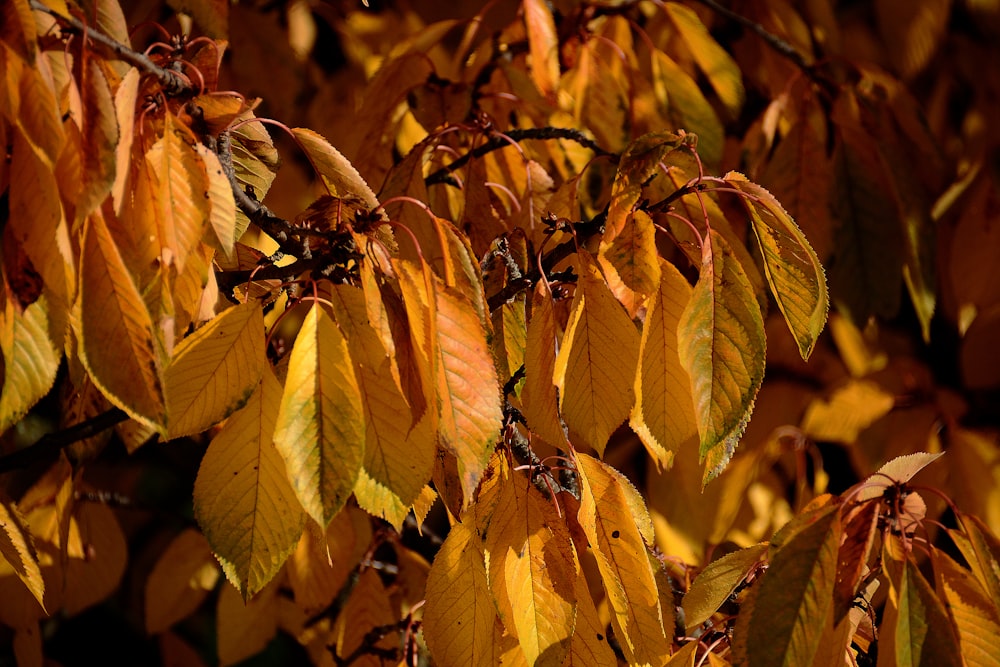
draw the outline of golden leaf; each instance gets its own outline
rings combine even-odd
[[[145,611],[146,629],[151,635],[167,631],[173,624],[187,617],[197,609],[215,587],[219,574],[219,568],[208,542],[198,530],[189,528],[178,534],[163,551],[146,580],[145,591]]]

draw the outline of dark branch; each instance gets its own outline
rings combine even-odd
[[[161,67],[155,63],[147,56],[87,26],[74,17],[63,15],[48,7],[37,0],[30,0],[30,5],[32,9],[51,15],[62,25],[64,30],[69,30],[81,35],[109,50],[118,58],[155,77],[160,83],[168,95],[178,95],[197,92],[191,82],[177,72]]]
[[[471,159],[481,157],[488,153],[511,145],[510,139],[516,142],[528,139],[548,140],[557,139],[563,139],[573,141],[601,156],[608,156],[618,158],[617,154],[606,151],[580,131],[572,128],[544,127],[540,128],[528,128],[511,130],[503,136],[495,136],[482,145],[460,157],[448,165],[436,171],[425,178],[425,185],[448,183],[452,173],[467,164]]]
[[[113,408],[105,412],[68,428],[45,435],[30,446],[7,455],[0,458],[0,474],[14,470],[28,467],[38,462],[53,458],[64,448],[74,443],[94,436],[129,418],[125,412],[117,408]]]

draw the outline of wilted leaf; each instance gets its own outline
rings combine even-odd
[[[576,458],[581,485],[581,501],[578,520],[595,554],[611,612],[616,636],[627,659],[634,663],[663,664],[669,651],[669,644],[664,634],[662,616],[654,573],[647,555],[647,547],[636,521],[648,523],[648,517],[635,517],[629,509],[628,492],[619,476],[603,463],[584,454],[578,454]]]
[[[159,557],[146,581],[145,590],[145,609],[146,629],[151,635],[167,631],[173,624],[187,617],[197,609],[215,587],[219,576],[219,569],[206,538],[195,529],[187,529],[176,536]]]
[[[364,410],[347,343],[339,327],[318,302],[314,302],[304,320],[293,347],[274,433],[274,443],[287,464],[288,474],[297,497],[308,514],[324,528],[344,505],[352,492],[364,460],[365,433]]]
[[[686,626],[690,630],[701,624],[712,616],[746,578],[767,551],[768,547],[767,543],[760,543],[731,553],[712,562],[696,577],[684,597],[683,605]]]
[[[756,239],[764,260],[765,274],[774,297],[797,343],[803,360],[808,359],[825,324],[829,305],[825,274],[816,254],[800,229],[776,199],[765,189],[749,181],[739,173],[730,172],[724,177],[727,182],[748,195],[739,199],[749,214]]]
[[[678,349],[678,327],[680,318],[690,299],[692,288],[673,264],[661,261],[661,276],[659,287],[650,300],[640,343],[640,360],[634,384],[635,402],[631,410],[630,425],[660,468],[669,468],[682,443],[697,435],[690,379],[681,364]]]
[[[302,531],[303,517],[283,461],[272,439],[282,397],[281,388],[270,369],[266,369],[256,389],[245,406],[229,418],[210,444],[202,460],[194,488],[194,512],[200,526],[222,565],[227,577],[247,600],[271,581],[295,546]]]
[[[700,439],[700,457],[706,464],[703,480],[704,485],[718,475],[727,465],[748,422],[755,398],[763,380],[765,341],[762,317],[747,276],[723,238],[713,230],[704,240],[701,271],[690,300],[682,315],[678,326],[679,352],[682,363],[690,376]]]
[[[164,375],[167,410],[167,437],[171,439],[204,431],[242,407],[259,384],[265,363],[264,324],[260,304],[254,301],[228,309],[179,344]]]
[[[602,455],[610,436],[627,417],[634,401],[634,378],[638,360],[640,336],[634,324],[610,291],[593,259],[583,250],[578,255],[580,262],[579,277],[569,319],[556,361],[554,381],[559,390],[562,413],[571,433]]]

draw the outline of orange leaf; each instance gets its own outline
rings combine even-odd
[[[561,449],[568,449],[568,442],[558,413],[558,395],[553,379],[556,360],[556,335],[552,295],[547,283],[540,281],[535,288],[532,302],[531,319],[528,324],[524,364],[525,378],[521,396],[522,411],[531,429],[549,443]]]
[[[553,101],[559,78],[559,60],[558,37],[551,9],[541,0],[524,0],[524,19],[526,23],[531,61],[530,71],[532,79],[540,92],[546,97]]]
[[[607,278],[608,286],[632,318],[636,317],[651,295],[656,291],[660,278],[660,269],[653,222],[649,215],[643,211],[639,210],[627,217],[619,234],[609,243],[602,241],[598,257],[599,262]]]
[[[197,609],[215,587],[219,574],[219,569],[208,543],[204,536],[195,529],[189,528],[177,535],[160,555],[146,581],[145,590],[145,615],[147,633],[156,634],[166,631],[175,623],[187,617]]]
[[[102,217],[96,212],[85,221],[81,263],[80,330],[82,360],[94,381],[108,399],[138,421],[163,427],[165,415],[159,360],[152,332],[152,321]]]

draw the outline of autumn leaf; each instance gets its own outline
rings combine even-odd
[[[660,468],[669,468],[677,451],[683,443],[697,435],[697,430],[690,381],[681,363],[678,350],[678,323],[691,297],[691,287],[673,264],[661,261],[661,277],[658,288],[650,300],[640,342],[640,360],[634,384],[635,401],[630,414],[630,425]]]
[[[14,503],[5,497],[0,497],[0,554],[12,568],[14,572],[44,609],[44,596],[45,584],[32,538],[25,518]]]
[[[272,439],[282,399],[280,385],[269,368],[265,372],[246,405],[228,419],[213,439],[201,462],[194,489],[194,512],[199,524],[221,563],[227,577],[247,600],[272,580],[299,539],[303,524],[303,514],[287,474],[285,463]]]
[[[314,302],[304,320],[293,347],[274,432],[274,444],[285,461],[295,494],[308,514],[324,528],[343,506],[352,492],[364,461],[365,427],[361,397],[346,341],[338,325],[318,302]]]
[[[553,98],[558,85],[559,75],[558,39],[554,20],[550,9],[540,0],[524,0],[524,17],[528,34],[529,45],[532,62],[530,71],[533,81],[544,97]]]
[[[635,516],[629,509],[628,495],[635,492],[624,478],[601,462],[584,454],[577,454],[576,461],[581,483],[581,500],[578,520],[596,556],[602,582],[607,593],[612,623],[623,651],[630,662],[642,664],[662,664],[667,656],[669,646],[664,633],[655,577],[648,558],[646,542],[637,523],[649,523],[649,517]]]
[[[239,409],[245,404],[260,382],[266,362],[264,355],[264,324],[260,305],[254,301],[228,309],[179,344],[164,374],[167,414],[167,436],[171,439],[203,431]]]
[[[580,261],[580,276],[562,343],[556,360],[554,382],[560,392],[560,408],[572,435],[602,455],[611,433],[626,419],[634,401],[634,376],[638,361],[640,335],[625,311],[611,293],[595,262],[584,250],[578,254]]]
[[[163,426],[165,415],[159,356],[153,336],[152,320],[102,218],[95,214],[88,217],[84,227],[83,255],[81,259],[81,320],[79,333],[84,363],[95,383],[110,401],[136,419],[150,425]]]
[[[12,298],[7,298],[0,313],[0,353],[2,357],[2,386],[0,390],[0,433],[7,432],[9,428],[21,420],[28,411],[48,393],[56,379],[61,355],[50,337],[51,322],[48,300],[43,296],[19,313]]]
[[[683,605],[686,627],[690,630],[703,623],[711,617],[744,581],[765,554],[769,545],[760,543],[728,554],[714,561],[699,573],[684,596]]]
[[[505,470],[500,472],[502,482],[496,503],[504,511],[494,512],[483,541],[489,583],[502,623],[518,640],[529,665],[562,665],[568,651],[576,617],[574,586],[578,567],[568,529],[550,501],[542,497],[526,477]]]
[[[746,274],[720,235],[713,230],[703,240],[701,273],[678,325],[678,345],[680,358],[690,376],[700,439],[700,459],[706,462],[703,484],[707,484],[726,467],[748,422],[755,398],[763,380],[765,342],[762,318]]]
[[[371,210],[379,205],[375,194],[351,163],[323,137],[314,131],[307,128],[293,128],[292,133],[306,154],[330,195],[340,198],[359,197]]]
[[[631,318],[635,318],[648,299],[656,289],[659,282],[660,266],[655,241],[655,231],[652,219],[645,211],[637,210],[632,215],[627,217],[619,234],[609,243],[602,242],[598,256],[598,262],[607,278],[608,286],[625,308]]]
[[[219,576],[219,568],[206,538],[197,529],[187,529],[177,535],[163,551],[146,580],[145,593],[145,618],[147,631],[152,635],[167,631],[173,624],[187,617],[197,609],[215,587]]]
[[[525,381],[521,396],[522,410],[532,430],[551,444],[565,448],[568,444],[558,411],[558,394],[553,380],[556,361],[556,336],[551,289],[546,282],[539,282],[535,287],[531,309],[531,318],[528,323],[524,364],[525,370]]]
[[[772,195],[737,172],[729,172],[724,179],[746,195],[739,198],[750,217],[754,234],[764,260],[765,274],[772,293],[798,345],[801,356],[805,361],[809,358],[826,321],[829,304],[824,270],[810,244],[795,222]]]
[[[447,665],[466,665],[487,667],[498,663],[494,641],[494,625],[497,615],[487,579],[481,542],[466,520],[453,525],[432,564],[426,587],[426,607],[423,617],[423,634],[436,659]]]

